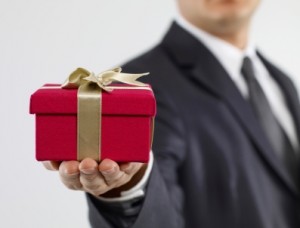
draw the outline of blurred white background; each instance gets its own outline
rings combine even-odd
[[[84,194],[67,190],[61,184],[57,173],[47,171],[34,159],[34,116],[29,115],[29,99],[31,94],[44,83],[58,83],[63,82],[70,72],[79,66],[98,72],[122,63],[154,45],[159,41],[171,22],[176,12],[176,0],[88,0],[84,1],[78,0],[50,0],[0,0],[0,147],[0,181],[0,227],[44,228],[57,227],[88,227],[87,210]],[[253,29],[253,35],[260,49],[270,58],[292,76],[298,88],[300,88],[300,0],[263,0],[254,20]]]

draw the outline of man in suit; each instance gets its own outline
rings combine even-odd
[[[90,220],[93,227],[176,228],[235,228],[293,228],[300,227],[299,180],[299,157],[300,111],[297,93],[290,79],[281,71],[261,55],[249,39],[249,28],[252,15],[260,0],[178,0],[179,14],[160,44],[141,56],[124,65],[124,71],[132,73],[150,71],[151,75],[143,80],[152,85],[156,96],[158,108],[153,149],[154,158],[149,164],[129,163],[120,165],[110,160],[104,160],[99,164],[88,158],[80,163],[76,161],[65,162],[61,164],[46,162],[48,169],[59,169],[63,181],[67,187],[87,192]]]

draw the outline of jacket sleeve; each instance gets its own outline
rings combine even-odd
[[[146,188],[145,196],[128,206],[123,203],[121,214],[130,212],[131,220],[127,227],[138,228],[164,228],[168,227],[177,228],[184,228],[183,209],[184,202],[182,190],[178,182],[178,170],[185,156],[186,147],[185,132],[184,125],[179,116],[177,108],[170,97],[156,90],[155,92],[157,103],[157,114],[155,122],[155,129],[153,145],[154,161],[152,172]],[[104,203],[88,195],[89,217],[92,227],[102,227],[106,228],[119,227],[126,227],[126,225],[122,226],[122,216],[120,216],[120,210],[114,209],[111,204],[108,209]],[[121,219],[118,224],[113,224],[111,217],[117,220]]]

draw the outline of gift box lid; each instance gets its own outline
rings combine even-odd
[[[102,91],[102,115],[140,115],[155,116],[156,110],[156,105],[155,98],[150,86],[142,87],[137,87],[140,89],[127,89],[123,87],[132,87],[132,86],[120,84],[115,84],[114,87],[119,87],[110,92]],[[38,89],[35,93],[31,95],[30,104],[30,114],[77,114],[77,89],[64,89],[60,88],[60,84],[45,84],[42,88]]]

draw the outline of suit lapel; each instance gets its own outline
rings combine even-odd
[[[178,63],[184,69],[190,69],[191,75],[197,82],[224,101],[230,110],[244,129],[255,146],[260,156],[279,178],[292,192],[297,194],[297,189],[284,167],[276,157],[261,128],[248,102],[244,99],[236,86],[220,63],[204,45],[184,30],[174,23],[162,44],[172,53],[172,55]],[[172,39],[175,35],[176,39]]]
[[[270,73],[277,82],[278,84],[281,88],[285,97],[285,100],[294,120],[296,128],[297,138],[300,143],[300,105],[297,91],[290,79],[285,76],[285,74],[278,69],[269,62],[259,53],[258,54],[259,56]],[[298,152],[300,153],[300,147]]]

